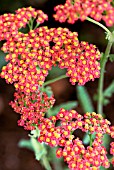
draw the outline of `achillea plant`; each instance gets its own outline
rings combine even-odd
[[[71,170],[99,170],[101,166],[106,168],[110,168],[110,163],[114,164],[113,158],[109,159],[107,150],[103,144],[103,138],[105,134],[107,134],[114,138],[114,128],[108,120],[103,118],[103,82],[105,65],[114,39],[114,33],[109,31],[106,27],[98,22],[96,21],[104,20],[107,26],[112,26],[114,22],[113,16],[114,12],[113,3],[111,0],[92,1],[86,0],[81,1],[73,0],[66,0],[65,5],[59,5],[55,8],[56,14],[54,15],[55,19],[61,22],[68,21],[69,23],[73,23],[80,18],[83,21],[87,19],[92,22],[102,27],[108,34],[108,44],[105,52],[102,56],[96,46],[87,42],[78,40],[78,32],[72,32],[66,28],[49,28],[46,26],[38,26],[48,19],[47,15],[40,10],[36,10],[31,7],[18,9],[15,14],[5,14],[0,17],[0,40],[5,40],[1,49],[5,53],[7,53],[5,58],[8,64],[2,68],[1,77],[5,79],[7,83],[13,83],[16,91],[14,94],[14,101],[10,102],[11,107],[22,116],[18,121],[18,125],[24,127],[24,129],[32,131],[31,139],[35,141],[39,148],[40,155],[34,145],[34,152],[37,152],[37,159],[43,161],[43,164],[47,170],[52,170],[46,157],[46,146],[54,147],[58,147],[56,153],[57,157],[63,157],[65,162],[67,162],[68,166]],[[74,110],[69,110],[62,108],[54,115],[49,116],[50,109],[53,107],[55,101],[53,93],[46,86],[53,82],[65,77],[68,77],[72,85],[78,84],[82,86],[89,81],[100,77],[98,91],[98,114],[94,112],[88,112],[83,116],[79,114]],[[62,69],[66,68],[66,75],[63,75],[50,81],[45,81],[46,77],[53,66],[57,66]],[[79,129],[87,134],[89,138],[89,145],[85,146],[82,140],[75,136],[75,131]],[[114,141],[110,145],[110,154],[114,155]],[[29,28],[27,32],[23,34],[21,28]],[[89,15],[92,18],[88,18]]]

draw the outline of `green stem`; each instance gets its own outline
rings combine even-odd
[[[53,165],[55,170],[63,170],[62,163],[62,159],[57,159],[55,152],[56,154],[56,148],[52,148],[51,151],[52,156],[53,155],[52,159]]]
[[[45,168],[47,170],[52,170],[51,166],[50,165],[47,157],[45,156],[43,156],[42,160],[42,164]]]
[[[97,111],[99,114],[103,114],[103,100],[102,102],[103,98],[103,92],[104,76],[105,68],[108,57],[110,53],[111,48],[114,41],[114,32],[110,32],[107,27],[106,27],[100,23],[88,17],[85,19],[99,26],[104,29],[107,33],[109,42],[108,43],[106,48],[105,53],[102,57],[101,62],[101,72],[98,84],[98,98]]]
[[[112,33],[108,30],[109,29],[100,23],[88,17],[85,19],[101,27],[102,28],[110,35]]]
[[[56,78],[45,82],[43,85],[44,86],[48,85],[57,81],[68,77],[67,75],[62,75]]]
[[[30,30],[34,29],[33,28],[34,18],[31,18],[28,24]]]
[[[34,28],[35,29],[41,24],[39,23],[38,22]]]
[[[101,114],[102,116],[103,112],[103,90],[104,80],[104,76],[105,68],[108,57],[110,53],[110,52],[113,42],[109,40],[109,41],[106,48],[104,55],[102,56],[101,63],[101,71],[99,80],[98,85],[98,100],[97,109],[97,113]]]

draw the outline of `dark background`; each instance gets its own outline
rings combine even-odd
[[[13,86],[6,84],[4,80],[0,78],[0,170],[43,170],[42,166],[36,161],[33,152],[26,149],[18,148],[18,142],[23,138],[28,140],[28,132],[23,129],[22,127],[18,127],[17,122],[19,115],[13,111],[13,110],[8,104],[13,98],[13,94],[15,90]],[[105,39],[105,35],[102,29],[97,26],[92,24],[87,21],[83,22],[78,21],[73,25],[68,24],[64,23],[55,22],[52,16],[54,12],[53,8],[58,4],[66,2],[63,0],[18,0],[14,1],[8,0],[0,0],[0,13],[1,15],[5,13],[12,12],[19,8],[31,6],[44,11],[49,17],[49,21],[44,24],[50,27],[68,27],[71,31],[75,31],[79,33],[79,39],[82,40],[87,41],[90,43],[96,44],[98,46],[99,50],[103,52],[105,49],[107,41]],[[55,96],[56,100],[56,105],[71,100],[77,100],[76,90],[75,86],[71,86],[67,79],[64,79],[52,84],[51,86]],[[114,77],[114,63],[108,62],[106,67],[105,80],[105,88],[113,81]],[[111,103],[104,107],[104,112],[109,120],[110,120],[114,126],[114,95],[110,98]],[[85,84],[91,97],[97,92],[98,80],[93,81],[95,82],[89,82]],[[0,52],[0,68],[5,64],[4,55]],[[79,113],[83,113],[82,108],[78,104],[77,110]],[[96,102],[93,103],[96,109]],[[114,51],[114,46],[112,49],[112,54]],[[53,75],[53,71],[52,73],[51,75]]]

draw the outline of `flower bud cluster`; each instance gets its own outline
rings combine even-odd
[[[82,21],[86,20],[87,16],[89,16],[94,19],[94,20],[99,21],[103,20],[106,24],[108,26],[112,26],[114,23],[114,11],[113,0],[77,0],[66,0],[65,4],[63,5],[59,5],[54,8],[54,9],[56,12],[56,14],[54,16],[55,19],[60,21],[61,22],[65,22],[67,19],[68,23],[70,23],[72,24],[79,19]]]
[[[38,125],[39,123],[45,115],[45,114],[48,110],[48,109],[52,107],[55,101],[56,100],[52,97],[54,96],[48,97],[46,93],[39,91],[35,92],[37,93],[32,93],[28,94],[28,95],[18,91],[14,93],[14,101],[11,101],[10,104],[12,108],[13,108],[15,112],[19,113],[21,116],[20,120],[18,120],[18,124],[19,126],[23,126],[25,130],[31,130],[35,129],[35,125]]]

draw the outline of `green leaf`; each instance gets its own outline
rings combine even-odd
[[[114,60],[114,54],[110,54],[109,57],[109,59],[112,63]]]
[[[94,94],[93,96],[93,100],[96,101],[98,100],[98,94]]]
[[[76,88],[77,92],[77,96],[81,106],[83,108],[84,112],[93,112],[94,111],[94,107],[93,107],[91,99],[85,87],[83,86],[77,86]]]
[[[27,26],[25,27],[21,27],[18,31],[25,34],[29,32],[29,30]]]
[[[53,95],[53,91],[52,91],[50,86],[46,86],[44,89],[44,87],[40,89],[41,91],[46,93],[48,96],[49,97],[51,97]]]
[[[66,69],[61,69],[57,66],[55,67],[53,66],[51,70],[49,72],[47,79],[52,79],[60,76],[66,74]]]
[[[111,97],[114,92],[114,81],[108,86],[109,87],[105,89],[107,90],[104,90],[103,96],[106,97]]]
[[[57,114],[60,110],[62,108],[64,108],[66,110],[70,110],[77,106],[77,102],[75,101],[68,101],[70,102],[63,103],[50,109],[49,108],[48,115],[48,116],[52,116]]]
[[[90,138],[88,134],[86,133],[83,138],[83,142],[86,146],[87,145],[90,143]]]
[[[5,58],[6,54],[0,50],[0,72],[2,68],[2,67],[6,65],[8,62],[5,61]]]
[[[43,143],[40,143],[37,141],[38,140],[33,137],[32,136],[30,140],[35,154],[36,160],[41,160],[43,156],[47,154],[47,152]]]
[[[110,98],[114,92],[114,81],[104,90],[103,97],[102,101],[104,106],[107,106],[105,105],[109,104],[110,100],[107,98]],[[98,100],[98,96],[96,93],[94,96],[94,100],[97,101]]]
[[[83,138],[83,142],[86,146],[87,145],[90,143],[90,137],[88,133],[86,133]],[[92,133],[94,134],[91,134],[92,139],[92,143],[93,142],[96,136],[96,133]]]
[[[38,128],[36,126],[36,129],[31,131],[31,134],[28,136],[30,136],[30,140],[22,140],[19,142],[19,146],[21,147],[25,147],[34,151],[35,156],[37,160],[41,160],[43,156],[45,156],[47,153],[47,151],[45,147],[44,143],[39,143],[37,140],[37,138],[40,134],[40,132]]]
[[[19,141],[18,146],[22,148],[26,148],[32,150],[33,150],[33,148],[30,140],[25,140],[23,139]]]
[[[69,110],[77,106],[77,102],[75,101],[68,101],[70,102],[63,103],[58,106],[55,106],[54,109],[58,111],[61,109],[59,108],[64,108],[65,110]]]
[[[39,70],[40,70],[40,68],[37,64],[36,69]]]
[[[102,166],[100,166],[100,170],[105,170],[107,169]]]
[[[32,137],[31,136],[30,140],[22,140],[18,143],[19,147],[24,147],[28,149],[33,150],[36,158],[37,160],[41,160],[43,156],[47,154],[47,152],[43,143],[39,143],[36,138]]]
[[[103,99],[103,104],[105,107],[108,103],[109,105],[110,100],[109,102],[109,99]]]
[[[109,135],[108,134],[104,134],[103,139],[103,146],[105,146],[105,148],[109,149],[110,141],[111,139]]]
[[[49,152],[48,156],[49,156],[51,162],[53,162],[54,169],[57,170],[63,170],[63,158],[61,158],[57,159],[56,155],[56,151],[58,147],[52,147],[54,148],[49,148]]]
[[[45,89],[45,91],[48,96],[49,97],[50,97],[54,94],[53,93],[50,86],[47,86]]]

